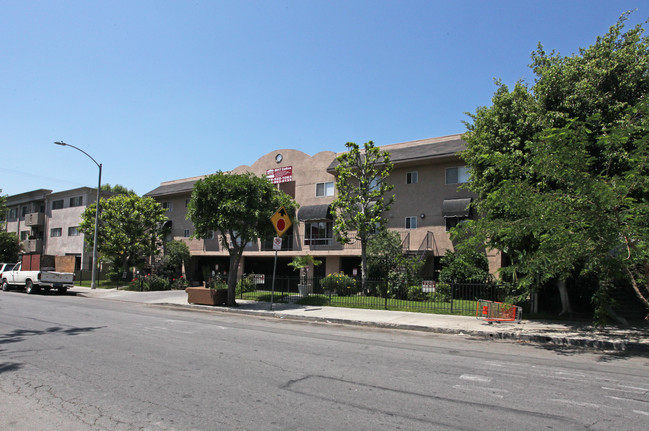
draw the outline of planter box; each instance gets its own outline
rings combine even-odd
[[[225,305],[227,302],[227,297],[228,291],[221,289],[218,290],[201,287],[190,287],[185,289],[188,295],[188,303],[204,305]]]

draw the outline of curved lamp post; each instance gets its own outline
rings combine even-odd
[[[95,289],[97,280],[97,254],[98,232],[98,217],[100,206],[100,194],[101,182],[102,164],[97,163],[97,161],[87,153],[81,149],[75,146],[59,141],[54,143],[61,146],[66,146],[71,147],[81,152],[91,159],[99,168],[99,173],[97,191],[96,204],[96,208],[94,232],[93,246],[92,269],[92,276],[91,289]]]

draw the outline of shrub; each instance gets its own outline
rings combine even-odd
[[[237,282],[236,289],[236,295],[240,295],[244,293],[256,291],[256,285],[254,281],[254,277],[250,275],[245,275]]]
[[[450,284],[442,282],[437,282],[435,292],[430,294],[430,300],[437,302],[450,302],[452,293]]]
[[[170,284],[169,280],[163,277],[153,274],[145,276],[144,286],[144,290],[151,291],[161,291],[170,289]]]
[[[187,280],[182,276],[178,277],[180,278],[173,279],[169,287],[173,290],[183,290],[188,287],[189,284]]]
[[[137,278],[133,278],[125,288],[125,290],[134,291],[139,291],[144,288],[143,287],[143,279],[138,278],[136,277]]]
[[[428,295],[424,292],[422,286],[418,285],[413,285],[408,288],[408,295],[407,293],[408,300],[415,301],[424,301],[428,299]]]
[[[355,279],[346,275],[342,273],[334,273],[325,277],[321,280],[320,284],[323,288],[327,290],[331,290],[335,291],[338,296],[348,296],[353,295],[357,293],[357,287]]]

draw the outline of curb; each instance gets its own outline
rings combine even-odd
[[[491,332],[476,330],[470,330],[446,328],[439,328],[426,326],[362,321],[349,319],[286,315],[281,314],[274,311],[257,311],[231,308],[196,305],[186,305],[170,303],[154,303],[145,305],[181,310],[209,312],[230,313],[261,317],[269,317],[288,320],[356,326],[384,329],[393,329],[437,333],[449,335],[462,335],[490,340],[511,341],[520,341],[543,345],[569,346],[599,350],[610,350],[622,352],[649,353],[649,344],[636,342],[601,340],[589,338],[579,338],[548,336],[541,333],[531,334],[523,334],[505,331],[501,332]]]

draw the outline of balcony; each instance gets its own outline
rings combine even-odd
[[[21,246],[24,252],[29,253],[42,253],[43,251],[43,240],[39,239],[29,239],[21,242]]]
[[[25,219],[24,222],[25,226],[42,226],[44,225],[45,217],[45,213],[41,212],[33,212],[35,213],[30,213],[25,215]]]

